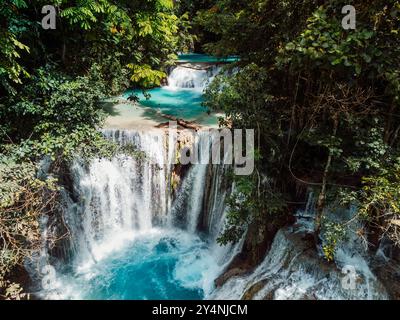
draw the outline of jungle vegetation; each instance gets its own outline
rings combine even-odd
[[[326,211],[333,211],[332,207],[353,205],[357,208],[355,217],[364,219],[366,223],[362,229],[353,231],[360,235],[372,250],[376,250],[380,240],[386,236],[399,245],[399,186],[400,77],[400,1],[302,1],[256,0],[242,1],[221,0],[213,2],[212,6],[197,13],[196,22],[206,30],[215,34],[219,39],[204,44],[205,50],[216,55],[239,55],[242,59],[235,67],[240,67],[234,76],[219,76],[207,90],[206,105],[212,109],[222,109],[236,128],[255,128],[257,138],[257,169],[252,176],[238,179],[236,193],[231,198],[230,225],[220,239],[222,243],[238,240],[247,225],[271,223],[293,213],[294,208],[304,206],[307,192],[313,192],[316,198],[315,239],[318,246],[322,246],[326,258],[332,261],[337,243],[345,237],[348,221],[327,219]],[[342,26],[342,7],[349,4],[356,8],[356,30],[345,30]]]
[[[357,231],[373,251],[384,237],[400,245],[400,76],[400,2],[395,0],[384,1],[254,0],[3,0],[0,8],[0,298],[26,298],[17,276],[23,261],[40,246],[39,217],[52,212],[57,205],[57,166],[79,152],[88,157],[99,152],[116,152],[97,132],[105,117],[102,101],[134,85],[144,89],[159,85],[180,51],[199,50],[218,56],[238,55],[241,60],[230,66],[231,73],[217,77],[205,94],[205,107],[227,113],[220,125],[229,123],[236,128],[254,128],[256,132],[256,170],[252,176],[235,178],[236,190],[229,199],[229,225],[219,239],[221,243],[237,241],[250,225],[263,226],[284,221],[299,208],[304,207],[309,191],[316,196],[315,243],[323,248],[326,259],[333,260],[336,244],[345,238],[347,222],[327,219],[326,212],[336,205],[357,207],[356,216],[365,220],[365,226]],[[40,23],[42,5],[57,6],[57,30],[44,30]],[[357,9],[356,30],[343,30],[341,8],[349,3]],[[49,156],[55,164],[54,175],[43,179],[38,174],[40,161]]]
[[[98,131],[106,115],[103,104],[104,99],[121,93],[130,86],[145,88],[158,86],[166,74],[167,69],[177,58],[177,52],[186,50],[192,45],[187,14],[180,15],[172,0],[32,0],[3,0],[0,5],[0,247],[0,298],[27,298],[18,281],[24,259],[32,254],[40,245],[39,217],[54,212],[57,202],[58,195],[57,168],[74,155],[81,154],[86,157],[101,152],[106,156],[118,150],[104,139]],[[43,5],[53,5],[57,10],[56,30],[44,30],[41,23],[44,16],[41,12]],[[40,161],[47,157],[53,160],[52,176],[42,179],[38,177]]]

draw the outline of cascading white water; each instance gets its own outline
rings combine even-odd
[[[206,177],[207,165],[202,164],[198,164],[189,169],[189,172],[180,189],[177,196],[173,210],[174,210],[173,215],[180,216],[183,211],[186,217],[186,227],[188,231],[192,232],[196,232],[199,217],[202,209],[204,196],[204,184]]]
[[[96,262],[104,257],[140,232],[148,232],[153,226],[153,220],[166,220],[168,213],[170,202],[167,185],[168,175],[168,167],[164,165],[166,157],[164,145],[164,136],[159,132],[149,132],[143,135],[135,131],[105,131],[105,135],[116,142],[122,144],[131,143],[144,152],[149,159],[147,161],[126,156],[119,156],[112,159],[97,159],[91,162],[88,168],[77,159],[71,169],[74,181],[75,191],[80,197],[80,202],[73,205],[75,210],[70,209],[71,214],[66,216],[66,220],[71,229],[72,235],[71,239],[75,242],[74,247],[78,250],[75,254],[76,262],[80,265]]]
[[[103,132],[107,138],[121,145],[130,143],[137,149],[144,153],[145,159],[131,161],[132,168],[139,167],[141,171],[132,173],[137,180],[136,187],[131,187],[130,192],[135,191],[139,188],[143,194],[142,209],[146,208],[146,214],[151,217],[156,217],[160,220],[167,219],[171,204],[169,185],[171,170],[170,162],[169,160],[171,155],[168,152],[167,139],[163,130],[151,130],[144,132],[140,132],[124,130],[107,130]]]
[[[196,68],[186,65],[181,65],[173,69],[168,78],[168,86],[164,87],[173,90],[175,90],[184,88],[189,89],[187,88],[203,91],[206,87],[220,71],[220,67],[216,66],[210,66],[206,69]]]
[[[45,298],[56,298],[145,299],[149,298],[170,299],[202,298],[213,299],[380,299],[388,298],[385,289],[370,270],[368,258],[362,254],[362,247],[356,237],[350,239],[337,250],[336,264],[328,267],[304,239],[304,235],[312,230],[313,204],[314,197],[310,195],[306,211],[297,213],[298,222],[295,226],[282,229],[277,233],[270,250],[261,264],[249,274],[231,278],[220,288],[214,288],[214,281],[242,249],[243,239],[235,245],[221,246],[215,241],[224,227],[227,209],[223,203],[228,191],[223,182],[227,167],[222,165],[212,166],[201,164],[191,166],[177,193],[176,200],[172,200],[170,185],[172,166],[166,161],[171,154],[164,131],[158,130],[144,132],[109,130],[103,132],[107,138],[121,144],[131,144],[146,154],[145,158],[118,156],[111,159],[97,159],[86,165],[76,160],[71,169],[77,201],[70,200],[64,218],[71,234],[72,261],[67,270],[57,268],[57,277],[52,289],[43,290],[41,296]],[[343,287],[341,268],[347,265],[355,266],[357,288],[349,290]],[[194,142],[202,163],[210,152],[210,136],[200,134]],[[207,234],[206,242],[197,236],[199,221],[204,215]],[[207,195],[206,180],[212,191]]]
[[[224,185],[227,166],[205,164],[209,156],[211,142],[208,135],[200,133],[193,143],[198,152],[201,164],[190,166],[173,199],[172,181],[173,167],[168,160],[175,156],[176,149],[170,145],[165,131],[156,129],[143,132],[131,130],[103,130],[104,136],[121,145],[132,145],[145,154],[144,159],[121,155],[111,159],[96,159],[87,165],[77,158],[71,168],[74,200],[64,191],[66,205],[64,219],[70,234],[68,249],[71,260],[65,267],[56,263],[56,277],[51,286],[45,286],[39,296],[47,298],[122,299],[239,299],[243,298],[264,299],[370,299],[387,297],[385,290],[370,270],[367,257],[363,255],[357,239],[352,239],[338,249],[335,266],[327,269],[319,257],[307,253],[312,252],[302,237],[313,228],[313,198],[311,194],[306,210],[298,213],[298,222],[296,226],[282,229],[277,234],[270,250],[261,264],[249,274],[232,278],[219,288],[214,288],[214,281],[242,249],[244,238],[235,245],[219,246],[217,239],[225,225],[227,213],[225,199],[234,187]],[[188,89],[202,91],[220,70],[216,65],[204,70],[181,65],[173,69],[168,79],[169,85],[162,88],[167,90]],[[346,265],[354,265],[357,273],[357,290],[346,290],[341,286],[343,276],[339,269]],[[42,264],[48,263],[50,254],[44,250],[41,254],[44,258]],[[200,224],[206,234],[199,236],[198,228]]]
[[[208,167],[211,144],[211,140],[207,132],[199,132],[197,136],[190,135],[189,144],[191,145],[185,147],[192,147],[194,152],[198,157],[198,164],[192,165],[178,192],[177,198],[175,202],[173,215],[182,216],[180,213],[185,212],[187,230],[194,233],[197,230],[199,217],[202,211],[205,193],[205,183]]]
[[[369,266],[369,258],[358,237],[354,235],[341,244],[336,253],[334,263],[328,264],[315,252],[314,243],[305,241],[305,235],[313,230],[312,223],[315,213],[314,209],[315,199],[311,192],[305,211],[299,211],[297,215],[297,222],[293,227],[289,227],[279,230],[269,251],[266,255],[264,260],[254,271],[249,274],[232,278],[221,287],[215,290],[210,297],[214,299],[269,299],[284,300],[303,299],[312,300],[387,299],[388,295],[385,288],[374,275]],[[353,210],[348,210],[339,215],[342,219],[351,218],[354,214]]]
[[[211,298],[216,299],[242,299],[243,297],[255,299],[275,299],[279,300],[296,299],[340,300],[357,299],[386,299],[387,295],[384,288],[371,273],[365,260],[359,256],[353,257],[351,266],[355,266],[356,276],[354,289],[344,287],[345,275],[340,272],[342,264],[338,264],[338,269],[324,267],[320,260],[303,254],[308,249],[298,244],[302,241],[297,236],[293,236],[289,230],[280,230],[276,236],[271,249],[262,263],[250,275],[232,278],[221,288],[215,291]],[[352,256],[346,256],[348,260]]]
[[[150,279],[125,294],[114,293],[116,298],[145,298],[151,281],[161,281],[160,292],[152,293],[151,297],[163,298],[161,294],[166,288],[165,272],[172,268],[176,297],[181,298],[195,297],[200,298],[213,290],[213,282],[223,267],[217,260],[209,246],[197,236],[197,227],[200,216],[203,212],[205,193],[205,182],[209,166],[205,164],[192,165],[182,184],[181,189],[174,203],[170,186],[172,165],[168,161],[172,154],[168,147],[168,137],[163,129],[143,132],[112,130],[104,130],[104,135],[109,139],[122,145],[130,144],[144,153],[144,157],[117,156],[112,159],[95,159],[88,165],[76,159],[71,168],[71,172],[76,200],[66,199],[67,207],[63,216],[70,233],[70,247],[72,251],[72,260],[68,269],[58,268],[57,277],[52,288],[42,291],[41,296],[47,298],[105,298],[111,286],[121,286],[120,282],[124,271],[118,269],[128,265],[139,277],[148,263],[156,263],[152,268],[160,268],[160,278],[149,275]],[[201,162],[206,163],[211,147],[209,136],[201,133],[193,142]],[[127,264],[123,263],[125,256],[116,261],[111,259],[121,254],[130,255],[126,250],[135,253],[135,258]],[[177,221],[182,214],[185,218],[184,232]],[[113,276],[108,275],[107,268],[113,268],[116,264],[118,267]],[[160,254],[162,267],[155,260],[158,250],[162,250]],[[223,221],[213,216],[213,223],[218,223],[223,229]],[[110,285],[105,288],[98,284],[100,278]],[[175,292],[165,293],[165,298],[173,298]],[[98,285],[100,289],[97,295],[89,292],[98,292],[94,285]],[[213,209],[213,215],[217,215],[217,210]],[[198,290],[202,291],[201,296],[197,295]],[[183,194],[184,205],[180,202]],[[127,290],[123,285],[120,290]],[[221,191],[212,190],[211,193]]]

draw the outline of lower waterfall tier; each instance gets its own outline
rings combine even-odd
[[[370,267],[371,260],[356,237],[350,239],[339,249],[335,262],[329,263],[323,260],[313,244],[307,242],[309,223],[312,218],[312,195],[305,211],[299,215],[296,225],[283,228],[276,235],[271,247],[260,264],[252,270],[233,270],[234,258],[245,248],[243,239],[237,245],[220,246],[216,240],[224,227],[227,213],[225,198],[234,187],[225,178],[227,169],[222,165],[192,165],[183,170],[177,170],[165,160],[175,153],[169,149],[166,133],[162,130],[144,132],[110,130],[103,132],[107,138],[123,145],[130,144],[145,153],[146,157],[139,159],[127,156],[118,156],[112,159],[95,159],[89,165],[76,160],[70,169],[70,177],[73,189],[65,193],[65,207],[62,218],[68,230],[68,237],[61,251],[66,252],[65,257],[53,255],[50,249],[45,247],[35,263],[33,277],[37,280],[38,298],[49,299],[243,299],[388,299],[386,289]],[[354,267],[354,289],[344,288],[343,281],[346,276],[342,270],[347,267]],[[198,145],[200,158],[208,154],[210,145],[201,140],[205,137],[200,134]],[[173,177],[179,173],[180,181],[173,187]],[[214,281],[227,275],[224,282]],[[51,227],[46,227],[43,232],[51,232]]]
[[[68,254],[61,260],[55,257],[45,248],[37,263],[40,267],[39,273],[50,273],[51,277],[39,291],[39,297],[69,299],[201,299],[207,297],[214,288],[214,281],[238,250],[239,246],[219,246],[214,240],[224,226],[225,208],[222,204],[227,191],[222,185],[224,165],[190,165],[179,178],[180,182],[172,188],[172,182],[175,166],[166,161],[175,152],[168,149],[168,137],[163,130],[141,132],[109,130],[104,132],[107,138],[121,145],[131,145],[146,155],[138,158],[120,155],[110,159],[95,159],[88,164],[77,159],[70,168],[73,190],[64,193],[64,203],[63,221],[69,231],[62,251]],[[205,136],[200,135],[197,142],[180,140],[180,143],[194,143],[200,155],[209,153],[209,142],[204,143]]]

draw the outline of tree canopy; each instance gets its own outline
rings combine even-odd
[[[382,232],[398,238],[398,231],[392,222],[398,218],[397,207],[399,203],[396,190],[399,158],[399,123],[400,19],[400,3],[396,1],[350,1],[356,10],[356,30],[345,30],[342,26],[342,9],[347,1],[272,1],[258,0],[242,1],[219,0],[198,14],[196,22],[217,36],[217,40],[203,45],[207,51],[217,55],[240,55],[241,61],[236,65],[240,68],[232,75],[218,77],[207,91],[206,105],[212,109],[223,110],[237,128],[257,128],[258,162],[256,173],[250,178],[240,179],[238,193],[247,195],[244,201],[239,202],[232,198],[231,224],[221,241],[226,242],[237,238],[246,229],[243,225],[254,224],[262,225],[293,212],[297,202],[304,206],[306,190],[313,190],[318,195],[316,224],[317,243],[321,237],[327,258],[332,259],[335,245],[341,232],[336,232],[338,237],[324,235],[326,220],[323,213],[333,203],[343,203],[350,199],[361,208],[360,215],[368,218],[369,224],[380,227]],[[368,230],[364,230],[366,236],[370,241]]]

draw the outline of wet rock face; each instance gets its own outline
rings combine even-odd
[[[373,270],[378,279],[383,283],[386,288],[390,298],[391,299],[400,300],[400,248],[396,247],[391,241],[387,239],[383,239],[381,242],[373,260],[372,265]]]
[[[386,262],[378,264],[374,269],[374,272],[379,279],[385,287],[388,293],[390,299],[400,300],[400,266],[393,261],[389,261],[391,262]]]
[[[221,299],[227,298],[246,299],[300,299],[304,300],[327,299],[385,299],[390,296],[384,285],[367,266],[362,258],[349,255],[349,261],[359,259],[359,263],[355,263],[355,272],[353,280],[354,287],[349,288],[346,274],[342,273],[342,262],[330,263],[326,262],[318,253],[311,238],[305,232],[299,232],[288,226],[278,231],[270,249],[262,262],[254,271],[239,275],[235,275],[232,268],[231,272],[231,278],[224,283],[215,293],[214,298]],[[230,275],[225,272],[225,278]]]
[[[240,267],[235,267],[231,266],[228,270],[221,274],[214,282],[216,286],[217,287],[221,287],[229,280],[234,277],[241,276],[249,272],[249,267],[242,264],[241,265]],[[239,263],[241,262],[236,259],[235,260],[232,265],[237,264],[241,264]]]
[[[292,233],[290,229],[285,229],[280,231],[277,235],[271,251],[267,256],[267,260],[276,272],[267,273],[263,279],[263,277],[247,289],[241,299],[268,299],[285,298],[286,293],[284,287],[287,286],[294,299],[314,300],[318,298],[312,292],[308,292],[300,286],[296,288],[295,280],[302,280],[297,278],[298,271],[315,272],[317,269],[318,278],[324,279],[328,279],[331,271],[338,272],[334,264],[330,264],[321,259],[316,252],[313,240],[305,233]],[[285,243],[288,246],[280,252],[275,252],[277,243],[275,242]],[[288,280],[287,284],[284,280]],[[278,253],[278,256],[274,255]]]
[[[264,224],[254,223],[249,226],[241,252],[235,257],[226,269],[215,281],[215,286],[220,287],[226,283],[232,277],[248,274],[262,262],[266,254],[270,249],[276,234],[281,227],[286,224],[286,221],[281,221],[281,223],[273,224]]]

